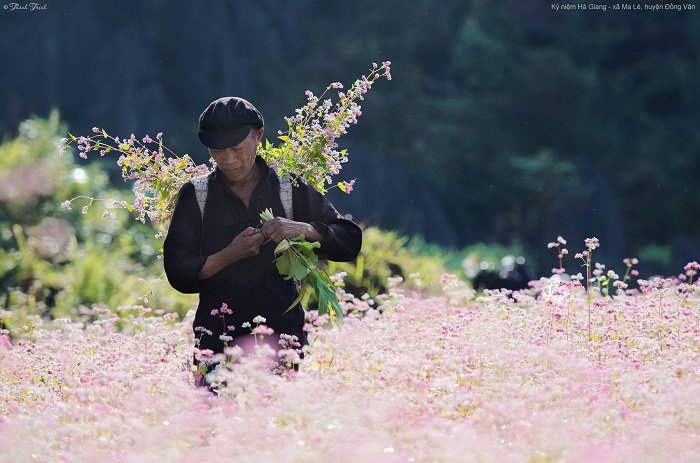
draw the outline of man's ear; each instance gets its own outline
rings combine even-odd
[[[264,129],[265,128],[261,127],[257,129],[256,134],[256,138],[258,143],[260,143],[262,139],[263,133],[264,135]]]

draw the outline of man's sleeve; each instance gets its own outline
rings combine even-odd
[[[172,287],[183,293],[199,293],[199,281],[197,277],[207,258],[200,254],[201,226],[201,216],[195,194],[193,185],[187,181],[180,190],[177,197],[173,215],[164,244],[164,269],[168,280]]]
[[[322,258],[339,262],[346,262],[354,260],[360,252],[362,241],[362,231],[358,225],[353,222],[342,217],[330,202],[314,188],[301,180],[298,180],[299,185],[293,188],[293,196],[295,215],[295,220],[302,221],[309,223],[324,237],[320,248],[313,250]]]

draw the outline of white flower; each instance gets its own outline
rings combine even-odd
[[[250,322],[245,322],[241,325],[242,327],[243,328],[250,328],[251,326]]]
[[[259,324],[261,323],[265,323],[267,319],[259,315],[253,319],[253,323]]]
[[[223,335],[223,334],[219,336],[219,339],[226,342],[230,341],[234,338],[231,336]]]

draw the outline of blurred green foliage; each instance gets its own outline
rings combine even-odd
[[[458,249],[450,249],[426,242],[421,236],[413,236],[407,244],[408,251],[420,256],[432,257],[440,261],[449,272],[468,279],[473,279],[480,270],[493,270],[498,271],[501,267],[501,262],[504,257],[509,256],[517,257],[523,255],[522,247],[518,244],[502,245],[495,243],[478,243]]]
[[[11,317],[3,317],[3,323],[12,330],[27,323],[27,317],[33,314],[51,318],[77,316],[80,307],[105,304],[113,308],[141,305],[185,313],[194,301],[193,297],[180,294],[172,290],[164,279],[158,279],[163,270],[158,254],[161,244],[155,237],[153,228],[133,220],[125,210],[117,210],[116,218],[103,218],[103,212],[110,204],[100,201],[76,200],[71,210],[59,207],[63,201],[79,196],[116,200],[125,198],[129,191],[110,188],[106,177],[98,164],[78,165],[70,152],[60,157],[58,140],[68,132],[55,110],[48,119],[32,118],[23,122],[15,139],[4,141],[0,146],[0,273],[0,306],[13,312]],[[89,205],[87,213],[82,213],[82,205]]]
[[[391,276],[402,276],[407,286],[417,289],[436,290],[440,288],[440,277],[446,270],[444,255],[419,255],[407,247],[409,238],[392,231],[385,231],[373,227],[369,227],[363,231],[363,243],[361,251],[357,259],[352,262],[328,262],[328,273],[346,272],[345,287],[347,291],[359,296],[367,292],[370,296],[375,297],[386,290],[387,278]],[[418,274],[419,278],[409,276],[413,274]]]
[[[665,266],[666,266],[671,262],[672,256],[672,250],[670,246],[656,245],[648,245],[641,249],[639,253],[639,259],[641,260],[659,264]]]
[[[463,279],[470,280],[481,270],[499,270],[501,266],[501,259],[508,255],[522,255],[520,247],[480,243],[460,249],[448,249],[426,242],[421,236],[407,237],[398,232],[384,230],[374,227],[368,227],[363,232],[363,244],[360,254],[354,262],[327,262],[328,273],[346,272],[345,290],[359,296],[366,292],[373,298],[387,290],[387,278],[393,276],[402,276],[406,287],[435,294],[443,288],[440,280],[443,274],[448,273],[456,274]]]

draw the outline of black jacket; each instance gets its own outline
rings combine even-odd
[[[267,318],[266,324],[279,333],[294,334],[303,339],[304,310],[299,306],[282,315],[298,295],[293,280],[284,280],[273,263],[275,243],[271,241],[261,247],[258,255],[235,262],[207,279],[198,280],[197,276],[208,256],[221,250],[247,227],[256,227],[260,222],[259,213],[271,207],[274,216],[286,217],[279,195],[279,181],[275,171],[268,166],[261,157],[257,155],[255,163],[265,174],[256,186],[247,209],[239,197],[229,190],[221,180],[222,175],[217,168],[208,178],[208,190],[203,223],[192,183],[187,183],[179,190],[172,219],[164,245],[164,269],[171,286],[183,293],[200,293],[200,299],[193,327],[203,326],[213,332],[212,336],[203,335],[202,346],[220,352],[223,348],[218,334],[223,333],[224,325],[235,325],[234,336],[246,335],[250,331],[240,327],[243,322],[250,322],[257,314]],[[335,261],[351,261],[359,254],[362,240],[362,230],[352,221],[344,219],[327,199],[307,183],[300,180],[292,189],[294,220],[312,224],[324,237],[321,247],[315,250],[319,257]],[[224,302],[234,311],[224,319],[211,315],[212,309],[219,309]]]

